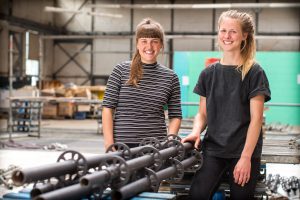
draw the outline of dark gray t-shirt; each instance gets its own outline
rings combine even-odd
[[[219,63],[215,63],[202,71],[200,75],[197,83],[194,89],[194,93],[198,94],[206,98],[207,120],[207,130],[202,144],[205,152],[209,155],[225,158],[239,158],[244,147],[248,128],[250,121],[250,99],[260,94],[265,95],[265,102],[269,101],[271,97],[268,80],[264,71],[259,64],[255,63],[242,81],[240,72],[233,66],[223,65]],[[258,157],[261,155],[262,147],[262,131],[254,151],[252,157]]]

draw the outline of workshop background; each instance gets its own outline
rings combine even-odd
[[[300,169],[299,139],[300,133],[300,1],[290,0],[249,0],[245,1],[215,0],[113,0],[0,0],[0,143],[0,199],[30,199],[31,188],[42,182],[50,181],[50,177],[29,181],[25,184],[15,184],[12,180],[12,171],[56,163],[66,150],[73,150],[87,157],[103,155],[104,151],[101,118],[101,105],[108,78],[114,66],[122,61],[131,60],[135,50],[134,29],[143,18],[151,17],[161,23],[165,30],[166,36],[164,52],[159,57],[159,62],[175,71],[180,80],[183,120],[179,136],[183,137],[191,131],[193,117],[198,109],[199,96],[192,92],[199,74],[210,59],[218,59],[221,55],[216,41],[218,17],[222,12],[231,8],[246,11],[253,15],[255,21],[257,49],[256,59],[264,69],[269,79],[272,96],[271,101],[265,104],[264,121],[264,142],[262,162],[262,176],[256,192],[256,199],[299,199]],[[142,199],[187,199],[187,193],[192,175],[192,171],[186,170],[182,179],[172,184],[165,180],[161,181],[159,189],[149,186],[146,190],[130,196]],[[213,198],[229,199],[226,183]],[[105,194],[108,190],[102,184],[101,189],[91,191],[88,195]],[[70,178],[75,182],[85,174],[77,174],[76,178]],[[55,182],[66,182],[65,177]],[[60,184],[60,188],[64,188],[68,184]],[[53,190],[58,189],[58,185]]]

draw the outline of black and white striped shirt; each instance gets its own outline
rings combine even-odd
[[[167,105],[169,119],[174,118],[182,118],[182,115],[180,101],[180,88],[178,76],[170,69],[157,63],[153,64],[143,64],[143,76],[138,85],[138,87],[134,87],[126,84],[129,78],[130,70],[130,62],[128,61],[119,64],[114,68],[109,78],[106,89],[103,104],[104,107],[115,109],[114,124],[114,142],[133,143],[139,143],[144,137],[154,137],[160,140],[165,137],[167,134],[164,111],[164,106]]]

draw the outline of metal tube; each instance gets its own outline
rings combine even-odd
[[[80,181],[81,185],[89,187],[94,187],[94,185],[98,185],[104,184],[107,180],[111,180],[115,178],[115,176],[113,175],[119,174],[121,169],[118,167],[110,167],[104,170],[92,173],[83,177],[82,177]],[[126,161],[128,168],[130,172],[131,173],[139,169],[150,166],[151,165],[155,162],[153,156],[148,154],[143,156],[139,157]],[[170,147],[159,151],[162,160],[165,160],[170,157],[175,155],[179,152],[178,151],[176,147]],[[186,150],[192,150],[193,147],[191,143],[184,143],[183,145]],[[113,176],[111,177],[106,177],[108,176]]]
[[[182,161],[181,164],[183,165],[184,169],[188,168],[194,164],[197,159],[196,156],[192,156]]]
[[[20,186],[26,183],[34,182],[40,180],[44,180],[53,177],[59,177],[60,175],[67,174],[71,174],[76,172],[76,163],[72,160],[68,160],[68,161],[51,164],[49,164],[37,167],[33,167],[21,170],[17,170],[12,173],[12,179],[14,183],[16,186]]]
[[[80,184],[81,186],[90,188],[94,188],[98,187],[102,185],[105,185],[105,183],[110,182],[108,181],[117,177],[112,177],[110,176],[115,174],[118,175],[118,170],[115,168],[110,168],[110,169],[98,171],[94,172],[91,174],[86,175],[80,179]],[[110,173],[107,171],[114,171],[117,173]]]
[[[153,156],[149,155],[146,155],[133,159],[127,161],[128,166],[130,170],[130,172],[133,172],[137,170],[148,166],[152,164],[153,164],[154,161]]]
[[[33,167],[25,169],[17,170],[12,173],[12,179],[14,183],[16,186],[20,186],[26,183],[29,183],[34,182],[40,180],[44,180],[53,177],[57,177],[62,175],[76,173],[77,169],[77,163],[72,160],[67,160],[63,162],[59,162],[51,164],[44,165],[37,167]],[[111,156],[114,155],[122,156],[122,152],[113,152],[105,154],[94,156],[86,158],[88,169],[98,167],[101,162]],[[133,155],[140,151],[143,147],[136,147],[131,149],[131,151]],[[79,164],[82,164],[82,160],[79,160]]]
[[[76,184],[78,184],[78,180],[73,181],[60,184],[62,183],[59,183],[54,184],[52,183],[43,183],[39,184],[33,188],[30,192],[31,199],[33,199],[38,196],[45,193],[50,192],[57,189],[64,187],[67,187]]]
[[[162,170],[158,171],[156,174],[159,180],[160,183],[161,181],[166,179],[172,177],[176,172],[177,171],[175,166],[171,166],[167,168]]]
[[[52,191],[56,189],[55,185],[50,183],[46,183],[46,184],[39,185],[32,189],[30,193],[30,195],[32,199],[44,193],[46,193]]]
[[[123,199],[127,199],[135,195],[135,194],[139,194],[142,191],[146,191],[150,189],[151,183],[149,179],[145,177],[145,178],[140,179],[129,184],[124,186],[123,187],[116,191],[112,191],[112,199],[119,200]],[[129,191],[128,187],[130,187],[130,192],[127,191]]]
[[[140,192],[147,191],[151,189],[151,181],[149,177],[145,177],[143,178],[138,180],[134,182],[128,184],[112,192],[112,199],[120,200],[125,199],[127,199],[140,193]],[[164,169],[157,172],[156,175],[158,179],[158,183],[165,179],[172,177],[177,171],[175,166],[171,166],[169,167]],[[195,162],[197,160],[196,156],[192,156],[182,161],[181,164],[183,165],[184,169],[191,167]]]
[[[112,155],[121,156],[122,156],[122,152],[119,152],[115,151],[117,152],[112,152],[100,155],[92,156],[86,158],[87,163],[88,167],[88,169],[98,167],[101,162],[106,159],[112,156]],[[141,149],[145,147],[146,146],[138,146],[140,147],[135,147],[130,149],[131,154],[134,155],[138,153]]]
[[[80,200],[84,197],[86,197],[90,195],[91,193],[91,189],[87,187],[81,187],[80,184],[76,184],[71,186],[66,187],[43,194],[35,198],[35,200],[64,200],[69,199],[76,200]]]
[[[9,37],[9,97],[11,98],[13,95],[13,37],[12,33]],[[9,141],[13,140],[12,139],[12,137],[13,121],[11,99],[9,99],[9,122],[8,120],[9,127],[8,125],[9,131]]]

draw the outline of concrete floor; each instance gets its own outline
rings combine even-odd
[[[103,140],[103,136],[98,133],[98,124],[96,120],[42,120],[41,127],[41,138],[33,137],[29,137],[27,133],[16,133],[12,134],[12,142],[9,142],[9,136],[7,132],[2,132],[0,135],[2,144],[6,146],[0,149],[0,168],[6,168],[10,165],[16,165],[22,167],[29,167],[51,162],[56,162],[56,160],[61,153],[66,150],[74,150],[79,152],[86,156],[91,155],[104,153]]]

